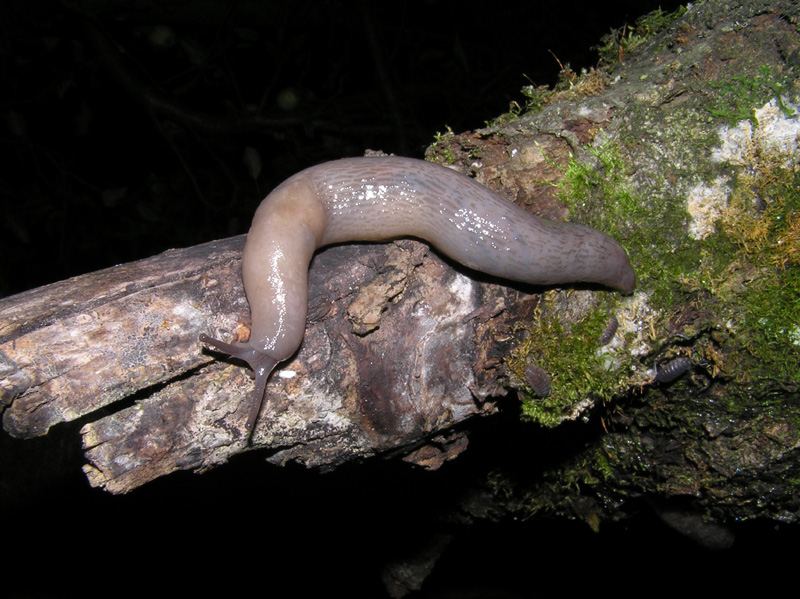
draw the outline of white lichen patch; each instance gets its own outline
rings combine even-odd
[[[780,166],[795,166],[800,160],[800,110],[784,98],[782,106],[774,99],[754,112],[755,127],[750,120],[742,120],[733,127],[723,126],[719,129],[720,146],[712,150],[712,161],[719,163],[724,163],[753,172],[767,155]],[[689,236],[697,240],[705,239],[715,231],[715,224],[722,216],[727,207],[731,189],[727,178],[720,176],[711,184],[701,183],[690,189],[687,198],[687,210],[691,218],[689,224]]]
[[[656,325],[662,314],[650,305],[648,293],[638,292],[620,302],[615,315],[618,322],[618,327],[612,341],[598,349],[598,355],[604,358],[606,369],[616,369],[621,362],[623,358],[646,356],[651,350],[653,340],[656,335]],[[647,378],[647,372],[635,373],[634,378]]]
[[[691,218],[689,222],[688,233],[690,237],[696,240],[704,239],[715,232],[715,224],[727,206],[730,190],[727,177],[718,177],[711,185],[700,184],[690,189],[687,200],[687,210]]]
[[[793,345],[800,346],[800,325],[795,325],[789,332],[789,338]]]
[[[749,120],[740,121],[735,127],[724,126],[718,131],[722,145],[712,151],[712,159],[717,162],[724,162],[735,166],[754,167],[754,158],[767,155],[782,157],[784,167],[797,164],[800,153],[800,112],[797,107],[783,99],[784,108],[778,105],[777,101],[774,99],[754,112],[756,126]]]
[[[462,304],[471,304],[474,291],[474,283],[472,279],[459,273],[457,273],[449,286],[449,290],[454,297],[459,299]]]

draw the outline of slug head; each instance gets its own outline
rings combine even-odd
[[[278,361],[266,354],[258,351],[248,344],[244,343],[232,344],[220,341],[205,334],[200,334],[199,341],[233,357],[247,362],[254,372],[255,376],[255,388],[245,429],[246,433],[245,440],[246,445],[250,442],[256,421],[260,412],[264,399],[267,382]]]

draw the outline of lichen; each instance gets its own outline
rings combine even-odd
[[[676,189],[675,193],[643,198],[641,188],[630,183],[631,164],[620,144],[607,139],[570,161],[558,186],[559,197],[571,207],[572,220],[592,225],[618,238],[628,250],[639,279],[638,292],[627,298],[600,292],[594,304],[584,301],[585,313],[573,324],[566,324],[556,311],[558,292],[546,295],[537,320],[529,325],[529,336],[508,362],[513,373],[530,359],[550,372],[553,380],[551,395],[543,400],[523,391],[523,416],[549,427],[595,407],[594,417],[609,427],[600,444],[589,445],[573,459],[544,474],[535,492],[527,495],[527,510],[562,510],[584,519],[593,529],[599,525],[597,510],[579,511],[565,498],[587,485],[618,496],[644,490],[657,495],[696,494],[700,488],[721,489],[735,472],[748,472],[752,494],[759,494],[758,464],[797,445],[800,411],[785,396],[800,391],[800,174],[798,145],[799,117],[788,117],[775,101],[754,109],[755,119],[716,128],[717,143],[706,152],[708,182]],[[691,358],[692,372],[670,384],[669,396],[656,380],[652,366],[678,356]],[[643,445],[637,429],[667,431],[679,442],[681,460],[663,464],[664,447],[654,432]],[[692,202],[701,187],[712,189],[716,204],[701,220]],[[596,340],[612,313],[620,322],[614,343],[599,348]],[[713,388],[715,380],[725,381],[724,394],[691,400],[684,394],[690,389]],[[767,445],[757,437],[761,426],[783,432]],[[739,435],[738,450],[728,446],[729,435]],[[779,427],[780,422],[794,422],[793,426]],[[637,425],[626,431],[619,424]],[[783,494],[794,492],[789,484]]]

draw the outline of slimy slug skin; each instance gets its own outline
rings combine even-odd
[[[625,250],[609,236],[585,226],[544,220],[531,214],[472,179],[446,167],[416,159],[400,157],[369,157],[341,159],[313,166],[290,177],[271,192],[257,209],[244,248],[242,264],[244,286],[253,319],[249,342],[229,344],[202,334],[199,341],[247,362],[255,372],[256,386],[246,427],[248,443],[261,408],[267,381],[275,366],[293,355],[299,347],[306,327],[308,267],[315,250],[327,245],[352,241],[384,241],[403,236],[424,239],[442,253],[472,269],[504,279],[538,285],[594,283],[630,294],[635,287],[635,275]]]

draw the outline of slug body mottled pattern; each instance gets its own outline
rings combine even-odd
[[[635,284],[635,275],[623,247],[605,234],[584,226],[543,220],[530,214],[474,180],[445,167],[407,157],[347,158],[314,166],[292,176],[272,191],[257,209],[243,252],[243,279],[253,322],[248,344],[227,344],[202,335],[200,340],[248,362],[256,372],[256,390],[247,427],[249,436],[258,416],[267,379],[276,364],[290,357],[300,347],[306,324],[308,266],[315,251],[326,245],[351,241],[381,241],[408,236],[424,239],[443,253],[470,268],[508,280],[543,285],[583,282],[595,283],[631,293]]]

